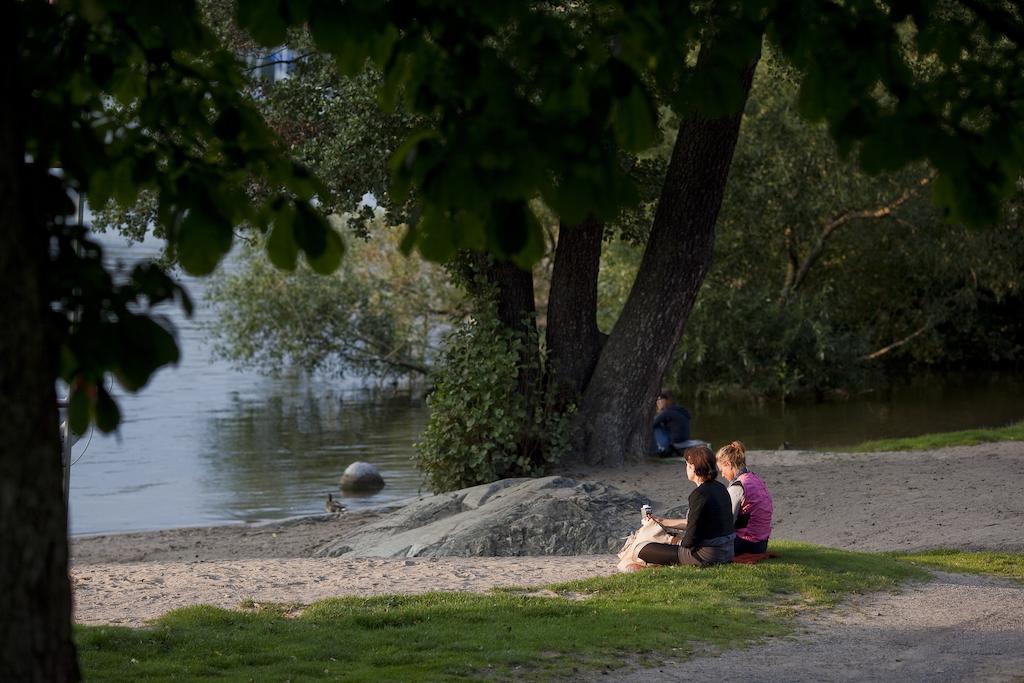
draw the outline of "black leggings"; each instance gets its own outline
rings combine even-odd
[[[638,558],[649,564],[666,565],[675,565],[680,563],[679,556],[679,546],[671,544],[657,543],[647,543],[639,552]]]

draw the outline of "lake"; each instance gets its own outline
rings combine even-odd
[[[293,376],[269,378],[252,371],[239,371],[226,362],[213,359],[202,327],[215,313],[206,301],[204,281],[186,276],[182,279],[196,305],[192,320],[170,307],[161,310],[176,324],[182,358],[178,366],[161,369],[140,393],[126,395],[115,386],[124,419],[117,434],[88,433],[73,447],[70,500],[70,532],[82,534],[269,520],[322,511],[327,492],[338,493],[338,479],[348,464],[362,459],[379,467],[388,485],[376,495],[343,498],[350,510],[376,506],[418,494],[422,480],[410,461],[411,448],[426,424],[427,413],[422,404],[407,397],[385,398],[353,381]],[[98,235],[110,261],[128,264],[158,254],[159,242],[155,240],[129,246],[117,236]]]
[[[215,313],[204,299],[204,282],[187,276],[182,279],[197,305],[194,317],[187,321],[176,309],[164,311],[176,324],[183,358],[177,367],[162,369],[139,395],[119,395],[124,420],[117,435],[87,434],[73,447],[70,502],[71,533],[86,534],[272,520],[321,512],[327,492],[338,494],[337,481],[347,465],[359,459],[379,466],[388,484],[379,494],[341,497],[350,509],[375,507],[419,493],[423,480],[411,463],[412,447],[427,423],[427,410],[420,401],[363,388],[358,382],[333,378],[265,377],[212,358],[202,327]],[[999,426],[1024,418],[1024,382],[1019,376],[973,375],[922,378],[886,393],[820,404],[734,402],[694,405],[693,435],[717,445],[738,438],[750,448],[776,448],[786,440],[798,448],[838,448],[871,439],[986,426]],[[157,241],[128,246],[118,237],[99,235],[111,260],[128,263],[157,254]]]

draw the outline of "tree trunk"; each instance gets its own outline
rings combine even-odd
[[[6,92],[12,104],[0,108],[0,318],[5,326],[0,338],[0,563],[0,681],[78,681],[79,673],[71,632],[71,597],[68,573],[67,513],[64,502],[55,394],[55,355],[48,329],[50,315],[45,283],[49,244],[45,226],[29,197],[32,183],[23,174],[25,149],[19,114],[24,97],[17,83],[18,3],[4,1],[0,13],[0,44],[5,55],[0,61],[0,92]]]
[[[560,406],[579,400],[592,374],[600,352],[602,340],[597,324],[597,287],[604,225],[596,220],[589,220],[577,226],[561,225],[559,232],[551,281],[546,338],[548,361],[548,377],[556,403]]]
[[[498,296],[497,307],[497,314],[504,326],[517,332],[529,335],[536,332],[535,314],[536,309],[533,276],[531,271],[522,269],[510,261],[495,261],[485,266],[485,275],[488,281],[496,287]]]
[[[620,465],[626,460],[642,457],[650,445],[650,425],[656,393],[680,339],[697,294],[710,265],[714,241],[714,230],[740,126],[742,113],[711,120],[694,114],[682,120],[641,265],[623,312],[604,347],[583,398],[578,416],[582,437],[582,455],[589,464]],[[749,91],[758,59],[755,55],[741,76],[745,92]]]
[[[487,257],[482,257],[488,261],[482,268],[486,278],[497,290],[497,315],[503,326],[519,335],[524,342],[520,356],[518,378],[518,391],[527,399],[527,405],[532,405],[534,390],[539,384],[540,371],[539,352],[536,342],[536,308],[533,275],[531,271],[522,269],[510,261],[494,261]]]

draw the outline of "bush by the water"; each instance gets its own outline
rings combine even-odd
[[[561,412],[548,409],[548,401],[535,401],[528,405],[523,393],[518,390],[524,345],[538,343],[503,327],[489,307],[483,306],[477,314],[458,325],[449,335],[434,373],[434,389],[427,399],[431,417],[422,438],[416,445],[415,460],[434,491],[448,491],[516,476],[535,476],[545,473],[568,449],[571,411]],[[541,371],[533,372],[533,395],[542,396]]]

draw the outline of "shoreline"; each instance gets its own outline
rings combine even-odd
[[[406,558],[311,558],[313,550],[345,531],[380,518],[381,512],[359,512],[317,516],[268,524],[198,527],[71,538],[70,545],[76,623],[139,625],[174,608],[192,604],[214,604],[233,608],[243,602],[305,602],[333,595],[367,595],[445,591],[484,592],[498,586],[541,586],[562,580],[615,573],[616,555],[589,556]],[[804,451],[749,451],[748,465],[765,480],[775,500],[773,537],[856,551],[910,551],[939,548],[1024,552],[1024,499],[1017,494],[1024,481],[1024,442],[999,442],[931,451],[857,454]],[[619,469],[570,467],[561,474],[582,481],[601,481],[621,489],[642,491],[658,511],[684,502],[690,490],[678,461],[648,460]]]
[[[1024,500],[1011,495],[1014,483],[1024,483],[1024,442],[1006,441],[922,451],[867,452],[859,453],[819,451],[749,451],[748,464],[766,481],[777,503],[773,535],[852,550],[911,550],[943,547],[939,542],[946,537],[951,548],[1024,551],[1024,530],[1005,528],[1024,518]],[[324,513],[257,522],[76,535],[70,537],[72,564],[111,563],[164,559],[173,553],[168,545],[190,540],[220,545],[217,557],[306,557],[305,547],[376,519],[414,498],[378,508],[334,515]],[[661,510],[684,502],[690,489],[680,473],[680,459],[649,459],[620,468],[566,467],[558,474],[582,481],[600,481],[625,490],[641,491]],[[870,511],[865,507],[875,497],[875,505],[904,523],[897,525],[872,523]],[[824,542],[831,530],[838,532],[832,542]],[[962,510],[953,510],[956,499],[963,499]],[[213,559],[205,549],[196,559]],[[182,552],[172,559],[188,559]]]

